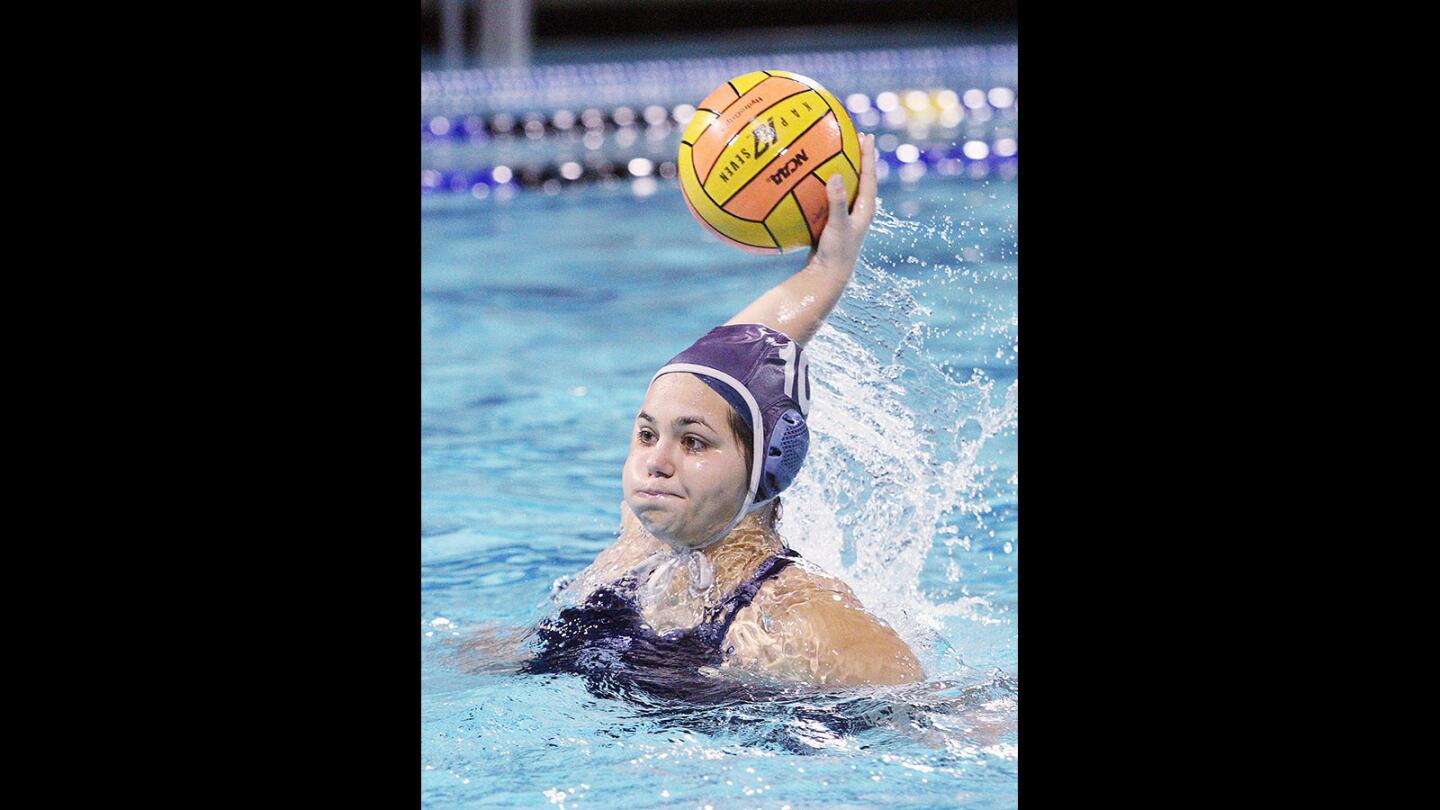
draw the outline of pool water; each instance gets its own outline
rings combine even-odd
[[[905,687],[802,691],[770,701],[697,706],[644,697],[591,695],[579,677],[514,674],[515,636],[554,610],[548,596],[556,579],[578,572],[617,535],[621,468],[633,419],[653,371],[669,358],[803,265],[805,253],[760,258],[720,245],[691,218],[673,182],[581,186],[482,199],[460,194],[422,197],[422,314],[421,737],[422,805],[489,807],[1013,807],[1017,804],[1017,432],[1016,185],[1012,182],[931,175],[914,184],[882,183],[878,215],[849,289],[812,345],[812,449],[796,483],[786,493],[781,535],[804,556],[849,583],[866,606],[892,624],[920,655],[928,681]]]

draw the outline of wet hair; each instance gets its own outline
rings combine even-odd
[[[728,413],[728,424],[734,438],[743,449],[746,474],[751,474],[755,462],[753,441],[754,437],[753,430],[747,420],[743,418],[735,408],[731,407]],[[761,522],[771,531],[775,531],[782,513],[781,498],[776,496],[769,507],[769,519]]]
[[[732,407],[728,414],[728,424],[734,437],[743,450],[747,474],[751,472],[754,461],[753,430],[748,422]]]

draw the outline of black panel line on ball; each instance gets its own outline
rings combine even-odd
[[[767,110],[770,109],[784,101],[807,92],[814,92],[812,88],[805,88],[805,89],[781,98],[772,103],[771,107],[767,107]],[[707,123],[696,137],[697,142],[710,127],[719,119],[722,114],[717,113],[716,118]],[[816,96],[820,99],[821,103],[825,105],[827,109],[833,111],[833,107],[832,109],[817,92]],[[713,112],[713,111],[706,109],[707,112]],[[842,137],[842,147],[843,145],[843,135]],[[727,111],[729,108],[727,105]]]
[[[691,159],[692,171],[694,174],[702,189],[704,192],[704,183],[699,181],[699,173],[695,161],[694,149],[692,144],[691,149]],[[678,161],[678,154],[677,157],[677,179],[681,168]],[[711,199],[712,203],[714,202],[712,197]],[[683,182],[682,184],[682,192],[683,190]]]
[[[775,244],[776,248],[783,252],[783,247],[781,247],[780,242],[769,228],[768,224],[761,220],[761,223]]]
[[[744,218],[726,211],[722,205],[716,202],[714,198],[705,187],[703,182],[699,185],[701,185],[701,189],[715,206],[719,210],[723,213],[733,218],[741,221],[745,221],[755,223],[764,224],[763,219],[759,220],[753,220]],[[693,167],[693,150],[692,152],[692,169]],[[768,226],[767,229],[768,232]]]
[[[801,219],[805,226],[810,239],[812,249],[818,249],[818,241],[813,231],[805,214],[804,208],[801,204],[796,193],[799,183],[793,188],[789,195],[794,201],[801,215]],[[811,177],[815,176],[812,173]]]
[[[702,191],[716,208],[722,213],[737,220],[742,221],[757,223],[764,225],[765,224],[763,219],[757,220],[753,220],[741,217],[725,210],[723,205],[719,204],[710,193],[702,181],[700,185]],[[694,160],[693,147],[692,150],[692,170],[694,167]],[[696,173],[696,178],[698,181],[698,170]],[[765,227],[768,233],[768,226]],[[771,235],[772,239],[774,238],[772,233]],[[739,240],[735,240],[734,241],[739,242]],[[682,187],[682,193],[683,191],[683,185]],[[713,172],[713,165],[712,170]]]
[[[790,146],[785,147],[788,149],[801,139],[807,133],[817,125],[823,121],[826,116],[822,116],[810,125],[798,135],[790,142]],[[748,180],[739,188],[727,198],[727,203],[731,199],[738,195],[752,182],[763,174],[763,172],[758,172]],[[841,154],[843,154],[843,137],[842,139],[841,150]],[[826,114],[828,115],[833,115],[833,110]],[[834,156],[830,156],[824,159],[828,159]],[[702,182],[702,187],[704,185]],[[713,196],[711,199],[713,200]],[[827,107],[828,110],[828,104]],[[707,192],[708,195],[708,189]]]

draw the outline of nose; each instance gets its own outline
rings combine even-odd
[[[645,460],[647,472],[650,476],[668,478],[674,474],[674,465],[671,456],[671,447],[667,439],[661,438],[650,448]]]

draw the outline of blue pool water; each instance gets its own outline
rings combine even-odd
[[[804,264],[805,253],[758,258],[718,244],[693,221],[673,182],[576,186],[551,195],[532,189],[501,199],[457,194],[422,197],[422,317],[421,736],[422,804],[435,807],[1013,807],[1017,804],[1017,431],[1016,186],[1011,182],[930,175],[915,184],[882,183],[881,208],[851,286],[812,346],[812,450],[796,484],[786,494],[781,533],[799,552],[850,583],[866,606],[892,623],[922,658],[929,680],[909,687],[802,693],[768,702],[702,706],[596,697],[576,677],[514,675],[515,634],[548,614],[551,583],[582,568],[615,537],[629,430],[650,376],[661,363]]]

